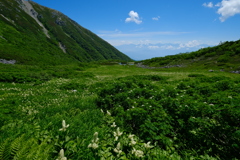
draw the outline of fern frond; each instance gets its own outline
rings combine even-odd
[[[6,139],[0,146],[0,160],[6,160],[10,159],[11,155],[9,141],[9,139]]]
[[[17,138],[12,142],[10,147],[11,153],[11,157],[14,157],[20,148],[21,145],[20,144],[24,136],[23,134],[22,136],[21,136]]]

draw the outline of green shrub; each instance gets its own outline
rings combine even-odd
[[[219,62],[225,63],[229,61],[230,60],[230,56],[225,54],[220,56],[219,57],[217,60]]]
[[[205,54],[206,57],[212,57],[216,55],[216,52],[213,52]]]
[[[196,74],[192,73],[194,74],[189,74],[188,77],[204,77],[206,75],[200,74]]]

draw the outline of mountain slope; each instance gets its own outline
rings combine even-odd
[[[131,60],[130,58],[116,49],[108,43],[90,31],[81,26],[60,12],[40,5],[32,1],[18,0],[0,0],[0,59],[13,59],[17,61],[17,63],[24,64],[66,64],[76,62],[84,62],[102,60],[110,59]]]
[[[147,65],[153,67],[160,67],[164,68],[175,67],[183,67],[195,69],[197,68],[208,69],[219,69],[229,71],[233,71],[240,70],[240,40],[236,41],[226,42],[220,44],[217,46],[213,47],[203,48],[197,51],[188,53],[183,53],[175,55],[154,58],[142,61],[141,61],[143,65]]]

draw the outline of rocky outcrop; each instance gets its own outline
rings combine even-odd
[[[65,54],[66,52],[66,46],[60,42],[59,41],[59,46],[62,50]]]
[[[64,26],[65,24],[64,20],[63,22],[61,18],[62,17],[58,17],[55,22],[57,24],[61,26]]]
[[[138,67],[148,69],[154,69],[167,68],[179,67],[183,67],[183,65],[169,65],[161,67],[152,67],[145,65],[141,64],[143,63],[139,63],[135,65]]]
[[[15,64],[16,62],[16,60],[10,60],[0,59],[0,63],[7,64]]]
[[[240,74],[240,71],[231,71],[231,73]]]
[[[38,18],[38,14],[34,9],[29,1],[23,0],[17,0],[20,5],[21,8],[36,21],[43,29],[44,34],[49,38],[50,38],[49,33],[48,35],[48,31],[44,26],[38,19],[37,16]]]

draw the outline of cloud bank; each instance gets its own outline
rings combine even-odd
[[[131,17],[126,18],[125,22],[135,22],[137,24],[141,24],[142,22],[140,19],[140,18],[137,12],[131,11],[130,10],[129,15]]]

